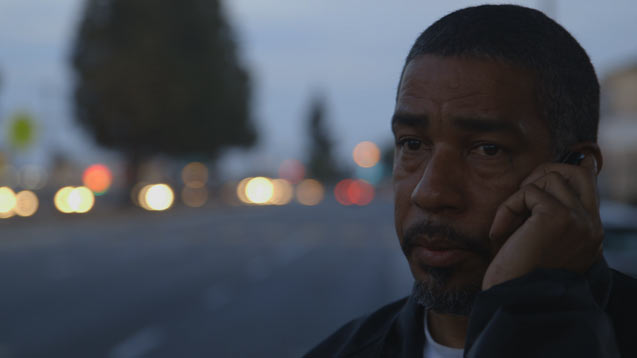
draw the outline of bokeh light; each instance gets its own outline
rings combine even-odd
[[[166,184],[152,184],[143,188],[140,193],[141,197],[140,202],[145,209],[153,211],[163,211],[169,209],[172,205],[174,201],[174,193],[170,186]]]
[[[68,186],[62,188],[57,191],[54,197],[54,204],[57,210],[63,213],[72,213],[73,210],[68,203],[68,198],[71,192],[73,191],[73,187]]]
[[[80,213],[80,214],[89,212],[93,208],[95,201],[95,197],[92,191],[88,188],[83,186],[75,187],[67,186],[58,190],[54,198],[54,204],[57,210],[63,213]]]
[[[29,190],[25,190],[16,194],[16,202],[14,210],[17,215],[24,217],[29,217],[35,214],[39,207],[39,201],[36,194]]]
[[[283,161],[279,168],[278,173],[280,178],[284,179],[293,184],[298,184],[305,176],[306,170],[304,165],[299,161],[295,159],[290,159]]]
[[[182,200],[185,205],[190,207],[197,208],[204,206],[208,200],[208,191],[205,187],[195,188],[186,186],[182,189],[181,196]]]
[[[348,206],[353,204],[348,195],[348,189],[351,184],[354,180],[350,179],[345,179],[338,182],[334,189],[334,195],[336,199],[340,204]]]
[[[146,210],[153,210],[147,205],[146,198],[146,194],[148,190],[152,185],[150,184],[145,184],[138,190],[137,195],[137,202],[139,206]]]
[[[86,213],[90,211],[94,206],[95,198],[93,192],[89,188],[82,186],[75,188],[69,193],[67,198],[67,202],[72,211],[76,213]]]
[[[186,165],[183,169],[181,174],[183,182],[187,187],[194,188],[201,188],[205,186],[208,180],[208,171],[207,167],[203,164],[199,162],[193,162]]]
[[[0,212],[0,219],[7,219],[12,217],[15,216],[15,212],[12,210],[8,212]]]
[[[356,180],[349,186],[348,190],[348,194],[352,202],[360,206],[368,205],[373,199],[375,194],[374,187],[366,181],[362,180]]]
[[[14,215],[14,209],[16,205],[16,197],[15,192],[10,188],[5,186],[0,188],[0,218],[8,218]]]
[[[375,166],[379,162],[381,154],[379,147],[375,143],[368,141],[363,141],[355,146],[353,153],[353,158],[356,164],[361,167],[368,168]]]
[[[274,191],[273,195],[268,204],[277,205],[285,205],[289,203],[292,199],[294,194],[294,190],[292,184],[288,181],[284,179],[273,179],[272,182]]]
[[[113,178],[111,170],[105,165],[101,164],[93,164],[84,171],[82,179],[85,186],[98,195],[104,194],[110,187],[112,183],[112,178]]]
[[[361,206],[367,205],[374,199],[375,193],[374,187],[369,183],[363,180],[344,179],[337,184],[334,189],[334,195],[337,201],[343,205],[353,205],[355,204]]]
[[[251,179],[246,183],[245,190],[245,194],[247,198],[251,203],[258,204],[265,204],[270,201],[274,194],[274,186],[271,180],[267,178],[263,177],[256,177]]]
[[[249,177],[243,179],[237,184],[236,191],[237,196],[242,203],[246,204],[250,204],[251,202],[248,198],[245,191],[247,183],[253,178]]]
[[[323,185],[319,182],[313,179],[306,179],[297,185],[296,190],[296,197],[297,201],[303,205],[309,206],[313,206],[319,204],[323,200],[324,196],[324,190]]]
[[[144,182],[138,182],[133,188],[130,193],[131,200],[132,200],[134,204],[143,208],[142,198],[141,191],[146,187],[148,183]]]

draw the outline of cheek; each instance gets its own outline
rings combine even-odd
[[[394,202],[394,221],[396,232],[399,238],[402,238],[402,228],[411,204],[411,195],[416,183],[411,183],[410,176],[401,173],[400,169],[394,168],[393,182]]]

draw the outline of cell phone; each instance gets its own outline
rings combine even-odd
[[[567,152],[560,158],[559,162],[562,163],[566,164],[579,165],[581,162],[585,157],[585,155],[581,153],[577,152]]]

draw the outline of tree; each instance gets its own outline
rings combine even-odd
[[[308,173],[310,176],[326,182],[333,182],[343,177],[344,174],[334,159],[332,151],[333,147],[333,143],[325,123],[325,101],[322,96],[314,95],[310,103],[308,121],[309,147]]]
[[[86,5],[72,53],[72,64],[77,78],[75,90],[75,111],[77,120],[88,128],[100,145],[122,151],[133,165],[152,155],[161,154],[178,157],[189,156],[214,160],[226,146],[251,146],[257,138],[249,113],[249,75],[239,64],[233,33],[224,19],[218,0],[192,0],[170,1],[142,0],[88,0]]]

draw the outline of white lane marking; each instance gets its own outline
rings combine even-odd
[[[109,354],[109,358],[140,358],[142,357],[160,344],[161,340],[161,331],[158,327],[150,326],[142,329],[126,339],[114,347]]]

